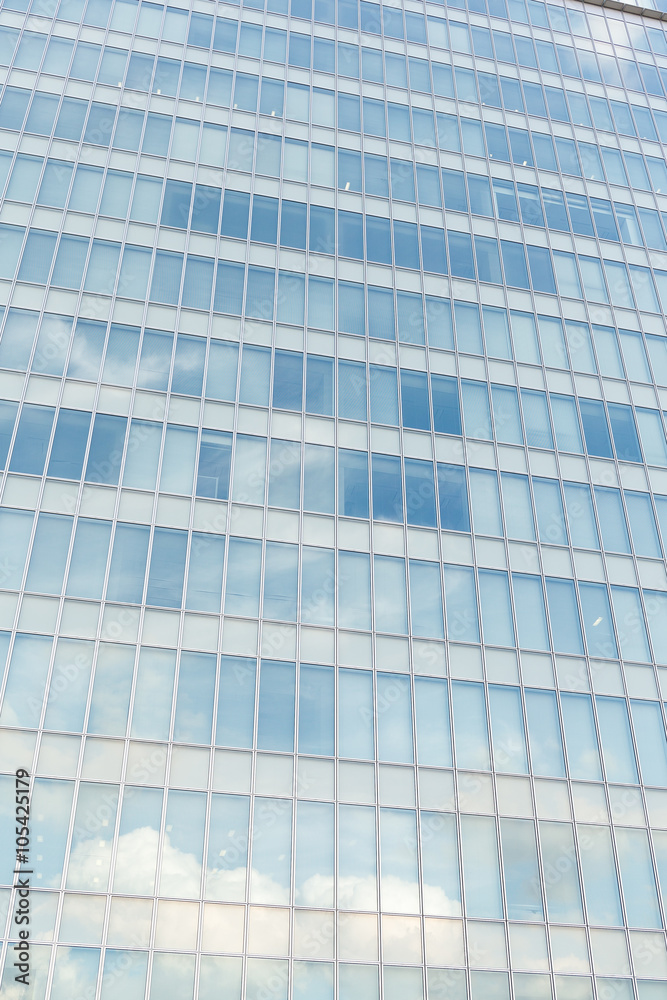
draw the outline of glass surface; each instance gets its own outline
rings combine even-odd
[[[363,0],[248,0],[205,10],[129,0],[5,0],[0,11],[0,247],[0,781],[11,802],[18,766],[37,770],[30,792],[31,996],[228,1000],[510,1000],[653,1000],[666,990],[667,590],[667,204],[667,39],[660,11],[503,0],[381,5]],[[14,876],[7,857],[0,868],[0,914],[10,915]],[[3,953],[2,991],[13,996],[12,943]],[[16,839],[12,809],[3,810],[2,842]]]

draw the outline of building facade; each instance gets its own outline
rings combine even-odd
[[[663,1000],[667,995],[667,735],[667,435],[667,26],[659,11],[531,0],[463,1],[254,0],[167,6],[145,0],[5,0],[0,6],[0,398],[0,680],[2,998],[18,1000]],[[18,859],[30,874],[29,981],[20,981]],[[29,834],[16,831],[15,772],[31,780]]]

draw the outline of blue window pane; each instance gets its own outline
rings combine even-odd
[[[81,286],[82,276],[89,244],[87,239],[63,235],[60,241],[51,278],[51,284],[78,290]]]
[[[119,523],[116,528],[106,596],[108,600],[132,603],[140,603],[142,599],[150,532],[149,527]]]
[[[480,601],[482,616],[484,639],[485,643],[514,646],[514,630],[511,611],[507,574],[488,570],[479,570]]]
[[[341,756],[368,760],[374,757],[373,721],[374,717],[373,704],[373,685],[372,672],[361,670],[339,669],[339,677],[338,738],[339,742],[339,752]]]
[[[150,565],[146,603],[164,607],[181,607],[187,543],[187,532],[159,528],[155,530]]]
[[[400,458],[396,457],[374,454],[372,460],[373,519],[399,521],[403,521],[403,502]]]
[[[250,196],[244,192],[228,190],[225,192],[220,235],[242,239],[247,239]]]
[[[536,576],[513,574],[512,579],[518,635],[518,643],[520,647],[546,650],[550,649],[547,627],[545,606],[541,579]]]
[[[98,240],[94,240],[89,258],[84,286],[85,290],[102,294],[111,294],[114,288],[120,253],[120,244]]]
[[[339,449],[338,455],[338,472],[339,480],[338,493],[339,513],[344,516],[352,516],[368,518],[369,512],[368,459],[366,453]]]
[[[304,509],[325,513],[333,513],[335,508],[335,458],[334,449],[322,446],[306,444],[304,458],[304,472],[303,499]]]
[[[278,199],[255,195],[253,201],[251,231],[250,238],[254,241],[269,243],[275,245],[277,241],[278,207]]]
[[[617,455],[620,461],[642,462],[642,457],[631,406],[610,403],[608,407],[611,428]]]
[[[432,463],[413,459],[405,459],[405,489],[407,520],[408,524],[435,527],[436,523],[435,487]]]
[[[213,697],[216,674],[216,656],[204,653],[182,652],[179,667],[173,738],[178,741],[210,744],[213,709]]]
[[[374,556],[375,608],[375,626],[378,631],[403,634],[407,634],[407,600],[404,559],[398,558],[393,558],[381,556]]]
[[[333,626],[335,617],[334,605],[335,555],[330,549],[305,546],[302,553],[301,610],[301,621],[308,623]]]
[[[374,423],[382,423],[397,426],[399,422],[398,415],[398,398],[396,369],[370,365],[370,397],[371,419]]]
[[[528,820],[504,819],[500,822],[507,910],[510,919],[537,920],[544,920],[541,892],[539,887],[540,875],[538,865],[534,823]]]
[[[350,282],[338,282],[338,324],[341,331],[363,336],[366,328],[365,315],[364,289],[362,285],[354,284]]]
[[[444,275],[448,273],[447,266],[444,231],[432,227],[420,226],[420,234],[423,265],[425,270]]]
[[[173,334],[146,329],[144,333],[141,351],[137,383],[139,387],[166,390],[168,383],[173,347]]]
[[[0,402],[0,468],[4,469],[5,467],[17,413],[18,407],[17,403],[6,401]]]
[[[248,657],[222,656],[220,660],[220,679],[218,701],[216,744],[224,746],[253,747],[253,728],[255,708],[256,661]]]
[[[487,439],[492,439],[491,418],[487,384],[481,382],[463,381],[461,384],[465,432],[468,437]]]
[[[150,298],[155,301],[172,305],[177,303],[179,295],[183,262],[183,255],[159,250],[156,255],[150,294]]]
[[[587,780],[602,780],[602,775],[599,750],[590,695],[562,693],[561,700],[569,769],[572,778]]]
[[[209,348],[206,387],[205,393],[208,398],[232,401],[236,398],[238,362],[238,344],[212,341]]]
[[[626,489],[625,499],[632,536],[632,543],[637,554],[641,556],[654,556],[660,559],[660,545],[651,500],[648,493],[631,493]]]
[[[257,617],[259,612],[259,599],[261,552],[261,543],[253,540],[231,537],[229,547],[224,609],[226,614],[235,614],[248,615]]]
[[[305,281],[303,275],[292,272],[279,271],[278,278],[278,293],[276,298],[277,308],[277,321],[283,323],[288,323],[303,326],[304,322],[305,302]],[[272,312],[266,316],[267,320],[272,318]]]
[[[71,98],[64,98],[56,124],[55,137],[76,141],[80,140],[87,109],[86,102]],[[3,105],[0,109],[0,119],[4,108],[4,98]],[[13,127],[8,123],[6,127]]]
[[[210,306],[214,269],[213,260],[205,258],[188,255],[186,264],[183,288],[182,303],[183,307],[209,310]]]
[[[333,416],[333,359],[308,354],[307,360],[306,381],[306,412],[329,416]]]
[[[69,185],[73,170],[73,166],[64,161],[54,160],[48,160],[44,172],[37,199],[37,203],[63,209],[68,193]]]
[[[86,481],[111,485],[117,485],[119,477],[124,442],[127,426],[127,418],[98,413],[95,417],[85,476]]]
[[[334,751],[334,683],[335,677],[334,668],[303,664],[300,669],[299,690],[299,714],[298,747],[299,753],[333,755]]]
[[[427,637],[444,638],[443,609],[443,601],[440,568],[437,563],[409,560],[411,627],[413,635]]]
[[[269,400],[269,382],[271,362],[271,351],[264,348],[244,346],[242,357],[240,390],[239,395],[240,402],[263,406],[268,406]]]
[[[74,543],[68,576],[66,593],[77,596],[100,599],[102,595],[111,531],[111,522],[79,518]]]
[[[293,968],[293,1000],[334,1000],[334,971],[333,966],[327,963],[305,962],[295,962]]]
[[[22,126],[30,95],[30,91],[8,87],[0,103],[0,127],[17,130]]]
[[[280,243],[284,246],[305,250],[306,244],[306,205],[298,202],[282,201]]]
[[[303,378],[303,355],[295,352],[276,351],[274,365],[273,394],[273,406],[284,409],[301,411],[302,406]]]
[[[667,782],[667,742],[659,704],[653,702],[634,700],[630,704],[643,782],[647,784],[664,786]]]
[[[389,289],[375,288],[368,286],[368,295],[369,336],[389,340],[394,340],[395,336],[394,293]]]
[[[437,468],[440,522],[442,530],[451,530],[470,531],[470,522],[467,489],[464,466],[443,465],[439,463]]]
[[[447,689],[447,682],[433,678],[415,677],[415,689],[416,729],[418,764],[450,767],[452,762],[451,738]]]
[[[544,542],[563,545],[567,544],[564,514],[559,484],[554,480],[539,479],[535,478],[533,482],[533,486],[540,540]]]
[[[49,514],[39,514],[26,583],[26,589],[37,592],[57,594],[61,591],[72,529],[72,518]]]
[[[565,775],[564,759],[556,698],[552,692],[537,690],[526,690],[526,707],[532,768],[535,775],[560,777]]]
[[[274,542],[267,542],[265,564],[263,614],[266,618],[282,621],[295,621],[297,616],[298,552],[298,548],[290,544]]]
[[[638,777],[628,715],[627,703],[623,698],[597,697],[596,702],[599,721],[604,763],[607,780],[636,784]]]
[[[439,433],[460,435],[462,431],[457,379],[445,376],[431,375],[431,390],[433,409],[434,430]]]
[[[630,552],[630,543],[620,490],[595,486],[594,490],[603,545],[606,550],[628,553]]]
[[[338,214],[338,252],[343,256],[363,260],[364,255],[363,244],[363,223],[361,214],[341,211]]]
[[[48,475],[57,478],[79,479],[81,476],[85,451],[91,419],[91,414],[84,411],[61,409],[58,414],[55,433],[48,468]]]
[[[56,234],[47,233],[36,230],[30,230],[28,236],[18,275],[19,280],[44,284],[46,283],[49,273],[57,239]]]
[[[564,483],[564,491],[570,535],[573,546],[599,549],[599,539],[593,511],[590,487],[571,483]]]
[[[171,392],[194,395],[201,395],[202,389],[206,343],[203,338],[199,338],[181,335],[177,337]]]
[[[427,380],[427,376],[421,373],[408,371],[404,369],[400,372],[401,394],[401,406],[402,422],[405,427],[426,430],[430,430],[430,419]]]
[[[269,471],[269,505],[274,506],[298,509],[300,505],[301,455],[300,443],[272,438],[271,445]]]
[[[43,316],[31,366],[32,370],[44,374],[62,376],[71,334],[72,322],[68,317],[62,317],[55,314],[47,313]],[[104,324],[95,324],[96,328],[104,330]]]
[[[586,399],[580,399],[580,408],[587,450],[591,455],[612,458],[612,452],[608,426],[602,402]]]
[[[5,278],[13,278],[19,258],[25,230],[19,227],[2,225],[0,228],[0,233],[3,243],[3,256],[0,262],[0,275]]]
[[[579,583],[579,590],[588,649],[591,656],[607,658],[616,658],[618,653],[607,590],[606,586],[589,583]]]
[[[215,234],[218,230],[218,223],[220,212],[221,189],[200,184],[196,184],[193,203],[191,226],[193,230]],[[182,225],[187,226],[187,212]]]
[[[569,653],[583,653],[583,646],[580,621],[572,582],[547,577],[547,598],[553,638],[556,652]]]
[[[394,254],[396,266],[414,269],[419,269],[420,264],[418,238],[418,232],[416,224],[394,221],[393,225],[394,241]]]
[[[339,149],[337,158],[338,160],[338,187],[345,190],[361,191],[362,187],[361,160],[360,154],[351,150]]]
[[[420,294],[397,291],[397,313],[399,340],[404,343],[424,344],[425,339],[423,309],[422,298]]]
[[[366,216],[365,222],[366,232],[367,256],[368,260],[376,263],[391,264],[391,237],[389,220],[370,216]]]
[[[295,680],[295,664],[266,660],[261,663],[259,698],[257,747],[260,749],[273,751],[293,752],[294,746]]]
[[[41,475],[43,471],[55,412],[53,408],[24,403],[20,416],[9,467],[10,471],[25,474]]]
[[[275,298],[275,274],[273,269],[250,266],[248,270],[248,275],[246,301],[246,316],[270,321],[273,317]]]
[[[221,599],[225,538],[202,532],[193,532],[188,574],[185,607],[191,610],[220,613]]]
[[[79,318],[76,323],[72,347],[67,368],[68,377],[80,378],[95,381],[99,378],[99,372],[107,331],[105,323]],[[125,358],[127,364],[132,349],[131,343],[127,343]],[[111,326],[114,333],[112,340],[116,341],[114,325]],[[128,382],[118,384],[131,384],[132,379]],[[115,381],[113,378],[106,381]]]
[[[335,214],[333,209],[316,206],[311,206],[309,226],[309,249],[313,252],[328,254],[333,254],[335,247]]]
[[[488,728],[483,685],[474,683],[454,682],[452,686],[456,761],[458,767],[490,770],[490,758]]]
[[[451,640],[479,642],[479,631],[476,594],[473,573],[471,569],[449,565],[445,565],[445,583],[447,630],[447,637]]]
[[[341,627],[357,628],[367,630],[371,629],[371,604],[370,559],[368,554],[338,551],[338,579],[340,585],[338,589],[338,622]]]
[[[460,351],[479,355],[483,353],[480,315],[478,305],[459,301],[454,301],[454,309],[456,324],[456,333],[457,345]]]
[[[410,681],[407,675],[379,673],[377,677],[377,696],[379,708],[377,714],[378,738],[378,756],[380,760],[409,763],[413,760],[412,722]]]

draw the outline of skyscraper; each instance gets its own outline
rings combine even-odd
[[[532,0],[392,0],[251,0],[166,6],[141,0],[6,0],[0,4],[0,397],[0,684],[0,907],[2,998],[15,1000],[663,1000],[667,995],[667,736],[667,435],[667,27],[661,10]],[[29,938],[17,917],[30,906]],[[20,797],[30,778],[30,816]]]

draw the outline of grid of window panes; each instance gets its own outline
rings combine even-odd
[[[142,0],[7,0],[0,4],[0,761],[2,843],[13,843],[13,770],[33,772],[32,989],[14,984],[12,857],[0,858],[1,995],[22,1000],[511,1000],[663,1000],[667,992],[667,571],[667,24],[579,2],[283,0],[167,6]]]

